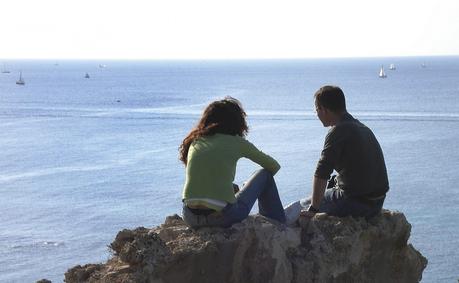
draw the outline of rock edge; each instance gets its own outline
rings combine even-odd
[[[104,264],[95,264],[79,265],[69,269],[65,275],[65,283],[86,282],[153,282],[157,283],[180,282],[350,282],[419,282],[428,261],[408,242],[411,226],[402,213],[383,210],[379,215],[367,221],[362,218],[341,218],[318,214],[311,218],[301,216],[296,226],[292,227],[277,223],[261,216],[251,216],[242,222],[226,229],[220,228],[204,228],[193,230],[187,227],[181,218],[177,215],[167,217],[164,224],[152,229],[141,227],[131,230],[126,229],[119,232],[110,247],[115,255]]]

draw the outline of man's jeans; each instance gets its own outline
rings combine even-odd
[[[330,215],[341,217],[349,216],[370,218],[376,215],[381,211],[385,198],[383,197],[377,200],[366,200],[358,199],[346,196],[342,190],[336,187],[331,187],[333,188],[326,189],[318,211]],[[301,210],[306,210],[309,206],[311,202],[311,198],[305,198],[290,204],[285,208],[286,220],[287,224],[293,224],[299,217]]]
[[[228,227],[245,219],[249,214],[256,200],[258,200],[259,213],[264,216],[278,221],[285,224],[285,216],[283,207],[279,197],[277,187],[272,174],[264,168],[255,172],[236,195],[236,202],[232,204],[228,204],[222,211],[213,213],[206,215],[200,215],[194,214],[185,204],[183,207],[183,219],[189,226],[195,228],[203,226],[213,226]]]
[[[331,215],[342,217],[349,216],[370,218],[374,216],[380,212],[382,208],[384,201],[385,197],[376,200],[360,199],[353,197],[345,195],[343,190],[336,188],[327,189],[325,192],[319,208],[319,212],[324,212]]]

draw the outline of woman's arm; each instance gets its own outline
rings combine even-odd
[[[259,150],[258,148],[248,141],[243,139],[242,138],[243,141],[241,146],[241,150],[243,157],[245,157],[249,159],[263,167],[265,169],[269,171],[274,175],[278,172],[281,166],[280,165],[275,159]]]

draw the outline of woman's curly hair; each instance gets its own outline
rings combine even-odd
[[[199,122],[184,139],[179,149],[179,158],[186,166],[187,162],[187,157],[189,149],[192,143],[199,138],[205,136],[211,136],[217,133],[232,135],[237,135],[243,137],[248,133],[248,127],[246,121],[246,114],[242,107],[240,102],[236,99],[231,97],[225,97],[224,99],[215,101],[208,105],[206,109],[205,109]]]

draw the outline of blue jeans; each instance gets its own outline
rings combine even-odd
[[[258,200],[259,213],[264,216],[278,221],[285,224],[285,216],[284,211],[272,173],[265,169],[262,169],[255,172],[236,195],[236,202],[228,204],[222,211],[209,214],[210,215],[196,215],[187,207],[183,205],[183,219],[188,225],[194,228],[205,226],[213,226],[228,227],[247,218],[256,200]]]
[[[343,190],[336,187],[325,190],[323,198],[320,205],[319,210],[320,212],[324,212],[331,215],[342,217],[349,216],[370,218],[374,216],[380,212],[382,208],[384,201],[384,197],[376,200],[372,200],[358,199],[354,197],[346,196]]]
[[[376,215],[381,211],[385,197],[383,197],[377,200],[361,200],[346,196],[342,190],[335,187],[333,187],[325,190],[324,195],[319,207],[319,212],[326,213],[333,216],[343,217],[347,216],[371,218]],[[302,210],[307,210],[311,202],[311,198],[304,198],[290,204],[285,209],[286,219],[287,217],[286,223],[290,225],[296,222]]]

